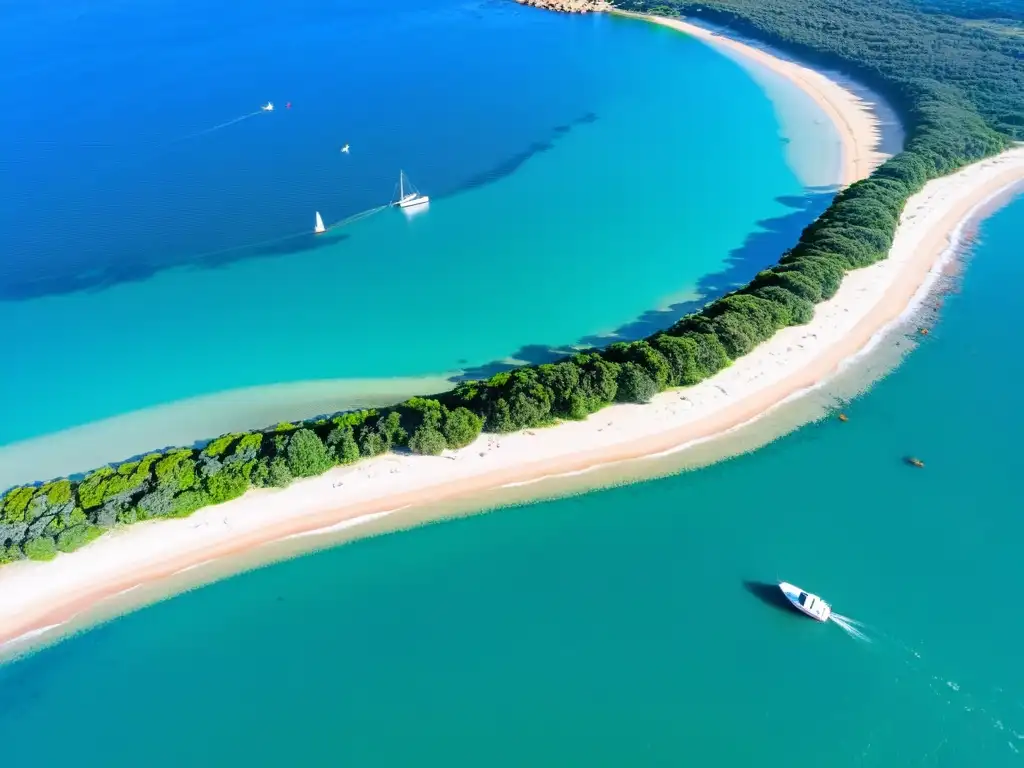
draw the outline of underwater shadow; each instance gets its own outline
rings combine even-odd
[[[219,269],[244,260],[260,258],[275,258],[307,253],[331,246],[348,239],[351,235],[340,233],[321,237],[308,234],[297,234],[271,243],[248,245],[198,255],[183,261],[170,261],[157,264],[134,260],[108,264],[100,267],[93,266],[77,274],[47,275],[12,280],[0,278],[0,301],[26,301],[51,296],[78,293],[96,293],[121,284],[143,282],[166,270],[175,269]]]
[[[127,253],[122,260],[98,266],[92,265],[78,273],[13,277],[0,275],[0,301],[27,301],[48,296],[65,295],[81,292],[98,292],[120,284],[144,281],[165,270],[182,268],[217,269],[248,259],[267,258],[305,254],[333,245],[350,237],[346,234],[331,234],[319,238],[310,233],[299,233],[264,243],[242,245],[156,263],[146,262]],[[566,123],[554,126],[547,135],[532,142],[524,149],[509,156],[495,165],[446,190],[433,194],[436,199],[481,187],[511,175],[532,157],[554,148],[557,140],[571,132],[575,127],[598,121],[598,114],[588,112]]]
[[[779,197],[775,199],[790,210],[779,216],[757,222],[756,228],[739,247],[730,252],[722,270],[702,276],[695,287],[696,297],[661,309],[650,310],[607,335],[587,335],[574,344],[555,347],[539,344],[525,345],[505,359],[469,368],[451,379],[456,382],[484,379],[522,364],[538,365],[556,361],[574,353],[581,347],[603,347],[617,341],[632,341],[648,337],[671,326],[685,316],[699,310],[708,302],[721,297],[746,285],[759,272],[775,264],[784,252],[795,244],[803,230],[826,210],[838,190],[833,187],[810,187],[801,195]]]
[[[302,253],[307,253],[330,247],[352,237],[348,234],[341,233],[324,236],[306,235],[298,235],[285,241],[245,249],[243,254],[216,254],[203,258],[192,265],[204,268],[219,268],[240,261],[249,259],[282,257]]]
[[[536,140],[520,151],[510,155],[490,168],[476,174],[448,189],[433,196],[437,198],[448,197],[498,181],[515,173],[523,165],[534,156],[554,149],[556,141],[571,132],[574,127],[595,122],[599,118],[595,113],[589,112],[565,124],[556,125],[552,128],[549,136]]]
[[[746,591],[766,605],[773,607],[785,612],[797,615],[796,611],[785,597],[777,584],[752,580],[743,580],[743,586]]]

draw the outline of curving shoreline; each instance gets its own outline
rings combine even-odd
[[[678,19],[647,15],[614,9],[613,15],[642,20],[682,32],[703,42],[748,68],[766,68],[788,80],[811,98],[832,122],[840,137],[843,157],[840,184],[846,186],[867,176],[887,158],[877,149],[881,143],[879,122],[873,113],[871,105],[826,75],[765,46],[728,36],[722,31]]]
[[[786,329],[714,378],[686,390],[663,393],[649,406],[613,405],[588,419],[543,430],[501,436],[485,435],[472,445],[441,458],[387,456],[301,482],[284,491],[256,491],[225,505],[203,509],[187,519],[144,524],[116,532],[77,552],[48,563],[19,563],[0,569],[0,641],[56,625],[112,595],[217,558],[238,553],[297,533],[385,514],[397,508],[471,496],[480,491],[554,475],[583,471],[603,464],[655,454],[716,435],[755,418],[787,398],[828,378],[842,362],[857,353],[903,312],[933,272],[957,228],[982,200],[1024,178],[1024,150],[1016,149],[929,184],[907,204],[890,259],[848,274],[835,298],[818,306],[810,325]],[[836,98],[836,91],[848,95],[848,149],[853,174],[866,174],[877,136],[855,117],[864,117],[860,100],[820,74],[836,90],[815,98]],[[775,60],[782,69],[803,68],[779,58]],[[737,42],[734,51],[746,48],[767,57],[763,51]],[[703,30],[719,44],[726,39]],[[814,78],[800,87],[815,89]]]

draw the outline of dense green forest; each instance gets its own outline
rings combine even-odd
[[[142,520],[186,516],[204,506],[236,498],[252,487],[285,487],[296,478],[315,476],[333,467],[397,449],[431,455],[470,444],[483,430],[502,433],[584,417],[614,402],[646,402],[661,389],[693,385],[721,370],[784,327],[809,322],[814,304],[835,295],[845,273],[886,258],[905,201],[929,180],[1008,147],[1011,137],[1024,138],[1024,81],[1021,42],[943,13],[924,12],[909,3],[850,0],[718,0],[697,4],[664,0],[624,0],[619,4],[634,10],[697,14],[850,71],[885,93],[900,110],[908,133],[907,148],[864,180],[841,192],[823,215],[804,230],[798,242],[744,288],[715,301],[651,338],[576,355],[552,364],[523,367],[485,380],[465,383],[441,395],[413,399],[388,409],[351,413],[219,437],[200,449],[167,449],[89,473],[82,478],[12,488],[0,500],[0,561],[47,558],[78,548],[112,527]]]
[[[948,14],[966,19],[981,20],[989,20],[1024,21],[1024,3],[1019,0],[917,0],[921,8],[927,11]]]
[[[670,12],[723,24],[813,59],[845,68],[887,96],[901,110],[911,135],[943,120],[975,119],[980,114],[990,126],[1018,139],[1024,139],[1024,37],[1004,34],[971,20],[935,12],[921,12],[921,6],[907,0],[759,0],[711,0],[707,2],[682,2],[678,0],[620,0],[618,6],[626,10]],[[980,14],[982,8],[1004,5],[997,0],[977,3],[957,0],[920,0],[934,10],[972,7]],[[918,111],[925,108],[931,110],[927,116]],[[946,126],[952,136],[956,126]],[[965,124],[964,135],[972,130]]]

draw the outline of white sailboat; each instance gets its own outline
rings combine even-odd
[[[320,213],[316,211],[315,217],[315,221],[314,234],[323,234],[326,230]]]
[[[399,207],[404,208],[425,204],[429,202],[429,197],[421,194],[417,190],[408,179],[403,170],[400,172],[398,201],[397,203]]]
[[[270,112],[274,110],[274,106],[273,103],[268,101],[267,105],[262,105],[261,110],[266,112]]]

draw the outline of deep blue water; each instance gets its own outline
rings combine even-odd
[[[850,422],[829,419],[804,428],[752,454],[674,477],[458,520],[355,543],[233,578],[128,616],[0,670],[0,734],[8,761],[128,766],[330,764],[389,766],[697,765],[786,767],[1015,766],[1024,747],[1024,668],[1020,663],[1021,612],[1015,609],[1024,523],[1015,445],[1024,417],[1014,398],[1024,363],[1012,353],[1019,330],[1006,306],[1006,287],[1024,279],[1016,248],[1024,213],[1024,197],[986,223],[970,267],[920,347],[867,394],[844,406]],[[819,625],[780,606],[764,583],[785,578],[822,594],[839,612],[862,622],[867,641],[850,637],[834,624]],[[909,453],[926,460],[922,471],[902,462]]]
[[[511,358],[547,360],[571,343],[604,341],[603,333],[647,333],[771,263],[830,199],[829,189],[806,189],[787,165],[774,104],[740,67],[684,35],[631,20],[549,14],[505,1],[422,0],[270,3],[103,2],[4,8],[0,36],[0,82],[8,109],[0,129],[0,324],[17,330],[13,360],[0,379],[0,400],[19,405],[0,422],[0,445],[199,395],[287,382],[441,374],[487,375]],[[310,234],[316,209],[331,223],[390,200],[401,168],[433,199],[429,212],[408,220],[393,209],[316,239]],[[832,138],[813,149],[823,163],[835,162]],[[257,110],[268,99],[278,106],[272,114]]]

